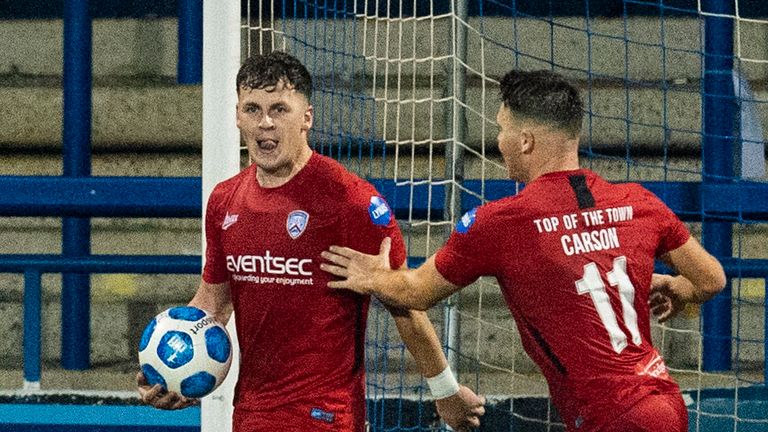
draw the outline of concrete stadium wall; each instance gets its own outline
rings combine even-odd
[[[558,18],[555,28],[536,20],[485,19],[482,29],[497,45],[484,43],[470,30],[469,65],[497,78],[516,62],[523,68],[549,67],[541,58],[553,57],[564,73],[570,68],[649,83],[626,88],[614,80],[600,80],[592,92],[591,144],[598,150],[623,149],[626,141],[649,154],[630,161],[608,158],[584,162],[613,180],[698,180],[701,115],[699,89],[701,58],[686,51],[699,46],[699,22],[688,19],[665,19],[667,65],[660,65],[660,21],[649,18],[632,19],[626,32],[635,43],[627,46],[618,38],[625,31],[619,20],[599,19],[589,23],[593,36],[587,39],[582,18]],[[200,176],[201,87],[173,85],[176,68],[176,23],[174,19],[100,20],[94,21],[93,175]],[[424,22],[413,32],[413,22],[371,22],[343,23],[329,39],[344,34],[365,50],[366,71],[357,78],[349,66],[339,65],[342,80],[334,82],[338,89],[357,87],[356,78],[370,84],[377,101],[353,107],[343,96],[315,95],[318,129],[361,135],[349,119],[360,106],[376,110],[378,130],[365,133],[382,138],[401,153],[398,158],[389,156],[383,170],[379,159],[349,162],[353,170],[395,173],[398,178],[444,176],[444,160],[423,155],[429,141],[450,139],[442,125],[449,102],[422,102],[424,98],[439,94],[450,63],[445,61],[406,63],[401,71],[401,83],[416,83],[397,90],[390,79],[397,74],[395,59],[445,56],[449,43],[431,43]],[[0,22],[0,101],[0,175],[61,175],[62,94],[60,85],[62,59],[61,20]],[[132,361],[142,324],[163,307],[186,302],[194,292],[198,278],[194,275],[93,275],[92,357],[95,363]],[[537,372],[520,348],[519,339],[498,293],[484,289],[484,324],[472,318],[481,292],[477,285],[461,295],[465,318],[461,337],[483,351],[481,355],[502,372],[488,368],[489,385],[515,386],[522,376]],[[197,220],[93,219],[92,253],[199,254],[201,226]],[[61,222],[55,218],[1,218],[0,223],[0,253],[59,253]],[[476,113],[468,114],[468,146],[494,153],[496,130],[492,123],[498,104],[495,88],[469,76],[468,104]],[[0,309],[9,321],[0,338],[0,364],[20,368],[22,276],[0,274]],[[54,362],[59,354],[59,275],[44,277],[44,360]],[[670,364],[688,369],[698,362],[698,341],[694,333],[657,330],[654,338],[665,347]],[[759,288],[751,288],[755,305],[745,305],[733,322],[742,340],[763,340],[763,298]],[[765,258],[765,225],[740,228],[733,251],[743,257]],[[767,26],[745,25],[741,33],[742,55],[768,60]],[[505,178],[497,156],[487,160],[466,153],[466,178]],[[743,63],[743,74],[753,82],[758,100],[768,100],[764,63]],[[426,255],[437,249],[443,238],[433,232],[428,240],[424,226],[412,229],[412,249]],[[733,350],[747,362],[759,362],[764,353],[759,343]],[[318,53],[307,62],[322,83],[329,54]],[[692,329],[699,325],[695,312],[672,321],[671,328]],[[448,22],[444,18],[434,20],[435,41],[446,41]],[[660,148],[685,154],[669,159],[667,167],[661,167]],[[517,48],[526,54],[516,58],[509,55],[510,34],[517,34]],[[370,35],[375,26],[390,39],[380,38],[375,46]],[[274,27],[290,33],[297,23],[276,22]],[[761,105],[757,109],[763,125],[768,125],[768,110]],[[393,41],[406,40],[402,54],[394,51]],[[436,88],[429,89],[431,67],[436,71]],[[629,69],[622,67],[624,49],[628,49]],[[310,26],[306,38],[322,37]],[[570,74],[585,85],[583,71]],[[527,387],[543,391],[540,379]],[[592,49],[591,64],[587,63],[587,43]],[[481,23],[474,17],[469,23],[477,30]],[[440,311],[431,312],[439,327]],[[385,337],[397,340],[391,328]],[[418,155],[410,160],[411,149]]]
[[[588,71],[593,74],[592,95],[586,106],[591,113],[591,134],[584,133],[583,140],[599,148],[630,142],[640,146],[698,149],[700,142],[701,115],[700,82],[702,74],[701,23],[693,19],[636,17],[626,23],[618,19],[597,18],[588,24],[581,17],[554,18],[554,25],[539,19],[471,18],[468,34],[468,145],[494,142],[493,118],[498,107],[497,89],[490,82],[477,79],[480,73],[495,80],[512,67],[548,68],[553,61],[559,71],[585,83]],[[442,120],[451,106],[451,99],[433,100],[443,95],[447,74],[453,66],[449,41],[450,21],[444,17],[428,22],[355,20],[334,22],[334,32],[326,32],[322,26],[290,21],[275,21],[276,43],[296,51],[295,39],[320,40],[342,52],[348,46],[367,59],[362,65],[327,51],[311,51],[305,60],[321,86],[332,64],[334,68],[334,86],[338,89],[360,88],[361,79],[376,100],[375,107],[353,102],[341,95],[316,94],[317,119],[327,119],[329,132],[361,134],[352,114],[363,108],[376,110],[378,130],[368,132],[393,144],[408,144],[449,138]],[[166,84],[175,77],[177,55],[176,20],[167,18],[142,20],[95,20],[93,25],[94,45],[93,147],[200,147],[201,94],[199,86],[181,87]],[[0,87],[0,96],[6,102],[0,109],[0,146],[56,146],[61,136],[61,91],[55,79],[45,87],[29,83],[32,76],[58,77],[62,70],[61,20],[27,21],[0,21],[0,71],[11,85]],[[744,59],[736,65],[740,74],[753,83],[756,101],[768,101],[764,83],[768,66],[768,25],[745,23],[738,28],[737,48]],[[166,77],[137,89],[125,84],[125,77]],[[754,107],[763,124],[768,124],[768,103],[755,103]],[[623,86],[622,78],[637,84]],[[401,76],[398,86],[392,79]]]
[[[468,65],[483,65],[483,71],[489,76],[500,76],[517,62],[524,69],[549,67],[552,60],[575,78],[585,79],[587,69],[601,77],[626,78],[641,81],[659,81],[698,80],[702,76],[703,22],[692,18],[633,17],[625,22],[621,19],[597,17],[587,21],[582,17],[554,17],[552,21],[537,18],[471,17],[468,22]],[[365,73],[383,72],[386,61],[413,58],[420,60],[435,57],[437,62],[436,71],[445,72],[449,61],[444,56],[451,54],[451,20],[445,15],[430,19],[379,20],[367,19],[333,21],[333,32],[314,21],[275,20],[273,28],[289,37],[288,45],[295,36],[310,42],[320,40],[342,52],[344,45],[357,47],[358,54],[377,58],[377,64],[371,63]],[[98,76],[120,75],[176,76],[177,22],[174,18],[140,19],[96,19],[93,23],[93,71]],[[35,75],[61,75],[63,61],[62,20],[5,20],[0,23],[0,51],[5,54],[0,61],[0,73],[12,72]],[[768,69],[768,21],[750,20],[735,26],[735,49],[741,58],[740,71],[750,80],[764,80]],[[319,52],[311,57],[324,64],[333,52]],[[513,49],[520,53],[517,58],[510,54]]]

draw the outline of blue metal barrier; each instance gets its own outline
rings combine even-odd
[[[41,348],[41,316],[42,310],[41,299],[42,295],[41,284],[41,273],[38,269],[25,268],[24,275],[23,340],[23,347],[24,362],[23,369],[25,388],[39,388],[39,384],[41,376],[41,367],[40,362],[42,349]]]
[[[139,177],[87,177],[71,178],[51,176],[0,176],[0,216],[47,216],[104,217],[173,217],[196,218],[201,217],[202,187],[200,178],[181,177],[167,178]]]
[[[203,42],[203,11],[202,0],[179,0],[178,7],[178,50],[177,73],[177,82],[180,84],[201,84],[202,80]]]
[[[63,125],[62,136],[64,153],[63,158],[63,178],[74,179],[91,177],[92,50],[92,25],[89,0],[69,0],[64,3]],[[62,366],[66,369],[82,370],[90,367],[89,350],[81,349],[81,345],[89,346],[90,281],[87,274],[64,272],[62,276]],[[178,59],[177,63],[178,81],[184,84],[199,84],[202,79],[202,0],[179,0],[178,39]],[[90,219],[84,216],[61,213],[65,216],[62,226],[62,251],[65,256],[76,258],[90,255]]]
[[[100,255],[74,258],[57,255],[2,255],[0,259],[0,273],[7,272],[15,273],[23,271],[25,276],[24,299],[24,379],[26,388],[34,389],[39,388],[41,372],[41,279],[42,273],[62,273],[68,271],[80,274],[101,273],[199,273],[201,269],[201,256]],[[90,348],[85,343],[83,348]]]
[[[186,409],[173,411],[162,411],[149,406],[115,405],[86,405],[26,404],[19,403],[15,404],[0,404],[0,432],[35,432],[39,431],[78,432],[200,432],[200,407],[191,407]]]
[[[89,217],[173,217],[196,218],[201,216],[201,179],[197,177],[89,177],[71,178],[51,176],[0,176],[0,216],[66,216]],[[685,221],[701,221],[704,213],[710,218],[727,221],[768,221],[768,199],[758,199],[768,196],[768,183],[743,181],[739,183],[712,184],[693,182],[642,182],[641,184],[655,194]],[[407,216],[410,210],[415,218],[423,218],[430,208],[432,217],[442,218],[445,189],[443,185],[427,185],[415,179],[415,187],[408,183],[399,184],[390,179],[370,179],[371,183],[382,193],[399,216]],[[478,195],[483,192],[487,201],[515,194],[516,183],[505,180],[465,180],[462,186]],[[464,192],[462,198],[463,212],[482,203],[477,196]]]
[[[708,12],[704,17],[705,38],[702,107],[702,130],[703,134],[702,151],[702,181],[707,185],[730,183],[734,177],[734,140],[738,134],[734,132],[737,109],[733,86],[733,20],[725,16],[734,13],[733,3],[719,0],[702,0],[702,12]],[[723,292],[704,305],[703,334],[703,369],[707,371],[727,370],[731,368],[731,283],[729,279]],[[705,216],[702,227],[702,244],[709,252],[718,257],[730,256],[732,252],[732,223]],[[708,203],[709,197],[702,196],[702,203]]]
[[[91,173],[91,117],[92,67],[91,63],[92,31],[88,0],[73,0],[65,2],[64,29],[63,103],[63,126],[62,135],[64,152],[63,159],[63,176],[69,178],[88,177]],[[80,341],[88,345],[90,336],[89,327],[90,305],[90,281],[87,274],[67,273],[62,274],[62,351],[61,364],[66,369],[82,370],[90,367],[89,356],[82,352],[73,341]],[[62,226],[62,251],[64,255],[74,258],[90,255],[90,222],[89,218],[65,217]]]
[[[157,217],[201,217],[201,182],[199,178],[89,177],[80,178],[0,176],[0,216]],[[45,272],[106,273],[200,273],[200,256],[90,255],[73,258],[55,255],[0,255],[0,273],[25,273],[25,312],[38,316],[25,321],[25,380],[39,381],[39,305],[40,275]],[[748,182],[728,184],[681,182],[647,182],[642,184],[656,194],[685,220],[701,220],[702,212],[723,220],[768,220],[768,201],[754,198],[768,195],[768,184]],[[397,215],[402,218],[411,210],[415,218],[425,217],[430,206],[432,217],[439,217],[444,203],[442,186],[398,184],[391,180],[373,179],[373,183],[389,202]],[[725,256],[720,258],[729,277],[768,278],[768,259],[741,259]],[[478,193],[483,189],[487,200],[515,194],[515,183],[502,180],[482,181],[466,180],[463,185],[469,190]],[[481,203],[475,195],[463,193],[462,212]],[[76,348],[87,355],[89,348],[87,344],[75,344]],[[422,259],[411,256],[409,265],[417,265]]]
[[[19,401],[0,403],[0,432],[39,432],[52,430],[65,432],[199,432],[201,409],[197,406],[179,410],[158,410],[148,406],[103,403],[91,399],[63,404],[46,402],[43,397],[40,403],[26,403]],[[765,432],[768,428],[768,405],[765,385],[735,389],[723,388],[692,390],[682,390],[688,401],[689,432]],[[518,431],[539,432],[562,431],[561,418],[553,411],[548,397],[529,396],[506,397],[488,397],[479,431]],[[369,413],[376,412],[370,428],[377,431],[436,430],[434,405],[403,398],[379,398],[368,400]]]
[[[41,375],[41,278],[43,273],[58,273],[71,272],[87,275],[91,273],[169,273],[184,274],[199,273],[201,269],[201,257],[176,255],[166,256],[144,255],[94,255],[74,258],[58,255],[30,255],[0,255],[0,273],[24,273],[24,331],[23,335],[24,357],[24,387],[28,389],[38,389]],[[88,344],[75,347],[80,350],[89,348]],[[76,315],[75,319],[84,319]]]

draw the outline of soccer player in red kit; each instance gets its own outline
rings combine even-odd
[[[337,162],[312,151],[306,138],[313,121],[313,108],[308,102],[313,89],[309,72],[297,59],[281,51],[249,58],[240,69],[237,79],[238,98],[237,123],[253,164],[235,176],[217,185],[209,198],[205,220],[207,248],[201,285],[190,304],[213,312],[221,322],[226,322],[234,309],[240,352],[240,369],[235,391],[233,424],[235,432],[280,431],[327,431],[360,432],[365,430],[365,392],[364,341],[370,296],[351,292],[335,291],[326,286],[333,276],[319,270],[320,253],[335,243],[376,254],[383,238],[391,238],[393,247],[387,255],[388,265],[398,269],[406,259],[403,240],[390,207],[371,185],[350,173]],[[447,423],[459,431],[478,426],[484,400],[454,380],[433,328],[424,312],[389,306],[399,332],[434,394],[438,411]],[[148,384],[140,373],[137,381],[143,401],[159,408],[183,408],[195,401]]]
[[[701,303],[718,293],[726,282],[721,264],[703,249],[673,212],[651,193],[637,184],[612,184],[578,164],[578,140],[582,119],[582,103],[577,90],[561,76],[548,71],[510,72],[501,80],[501,104],[497,114],[499,148],[511,179],[527,183],[521,193],[475,208],[463,216],[445,246],[416,270],[391,270],[382,257],[389,251],[390,240],[383,241],[378,257],[336,246],[322,254],[329,262],[320,267],[342,278],[329,286],[375,295],[385,302],[403,307],[426,309],[482,276],[495,276],[520,332],[524,348],[541,369],[548,382],[551,397],[568,431],[687,432],[688,415],[677,384],[668,374],[663,359],[652,345],[650,329],[651,311],[663,321],[678,311],[685,302]],[[665,261],[680,274],[676,277],[653,274],[655,257]]]

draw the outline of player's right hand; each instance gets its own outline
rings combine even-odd
[[[674,289],[674,279],[672,276],[654,273],[652,276],[650,296],[649,297],[649,306],[651,311],[661,324],[678,314],[685,307],[685,303]]]
[[[485,398],[477,395],[470,389],[464,385],[460,385],[459,392],[451,396],[441,399],[435,401],[438,413],[445,423],[457,432],[468,432],[471,428],[476,428],[480,426],[480,417],[485,414]]]
[[[188,398],[178,393],[166,391],[158,383],[151,387],[146,378],[142,372],[138,372],[136,379],[139,394],[139,398],[141,402],[159,409],[170,410],[180,409],[199,404],[199,399]]]
[[[322,257],[329,262],[320,264],[320,268],[325,271],[341,278],[328,283],[328,287],[338,289],[347,289],[362,294],[377,294],[374,287],[371,283],[372,279],[371,275],[380,270],[391,270],[389,257],[391,248],[391,238],[387,237],[382,240],[378,255],[369,255],[350,248],[332,245],[328,250],[321,253]]]

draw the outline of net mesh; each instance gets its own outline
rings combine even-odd
[[[413,265],[436,251],[464,211],[487,200],[518,192],[518,184],[508,181],[496,147],[495,115],[499,105],[497,81],[508,69],[551,69],[570,77],[583,91],[586,114],[582,137],[582,164],[613,181],[651,182],[653,190],[688,222],[693,235],[722,239],[717,256],[736,258],[732,270],[739,276],[749,260],[766,257],[765,214],[751,213],[738,205],[726,209],[675,201],[684,184],[706,182],[766,186],[763,124],[768,116],[764,83],[768,58],[768,8],[758,2],[634,1],[613,2],[593,1],[556,2],[468,0],[464,2],[378,1],[297,1],[249,2],[243,32],[247,54],[272,49],[288,50],[303,61],[315,78],[313,144],[318,152],[333,156],[380,188],[396,210]],[[710,307],[720,323],[705,322],[697,306],[664,325],[653,325],[654,340],[687,395],[692,430],[755,430],[768,427],[765,415],[765,268],[748,277],[735,277],[720,303]],[[430,314],[464,383],[490,397],[486,429],[563,430],[547,398],[546,382],[522,349],[515,326],[493,279],[482,279]],[[438,426],[422,382],[386,310],[377,305],[371,312],[367,343],[369,418],[374,430],[413,430]],[[713,360],[712,351],[726,350],[725,361]],[[709,79],[708,73],[726,77],[720,81]],[[731,111],[716,111],[725,103]],[[717,165],[720,156],[730,163]],[[716,41],[726,41],[723,52]]]

